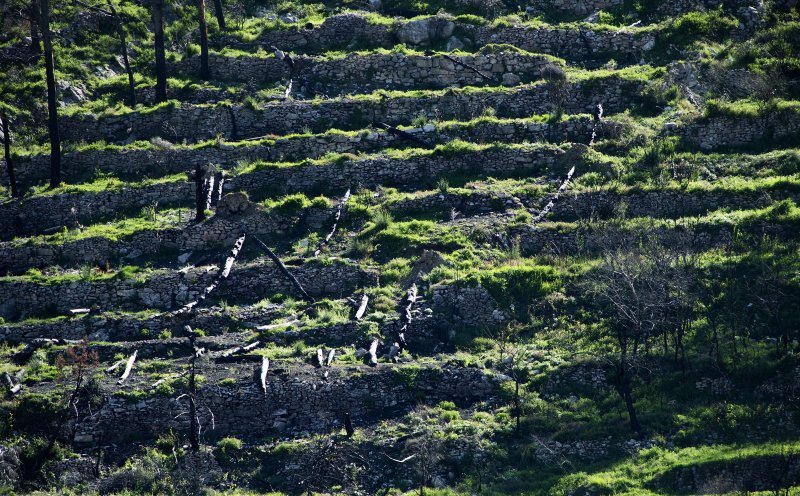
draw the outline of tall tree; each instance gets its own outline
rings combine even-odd
[[[121,53],[125,70],[128,76],[129,96],[129,102],[131,106],[136,106],[136,100],[134,79],[129,60],[126,35],[123,22],[121,17],[116,10],[113,4],[112,0],[107,0],[107,4],[109,8],[110,13],[114,20],[115,25],[121,44]]]
[[[215,14],[218,24],[220,31],[225,31],[226,27],[225,26],[225,20],[223,7],[222,0],[214,0]]]
[[[12,197],[17,197],[18,193],[16,181],[14,173],[12,158],[10,150],[10,144],[11,140],[8,117],[5,110],[0,110],[0,120],[2,124],[2,128],[4,149],[4,155],[7,167]]]
[[[39,27],[44,47],[48,108],[48,123],[50,143],[50,187],[54,188],[59,186],[61,182],[61,161],[60,138],[58,125],[57,100],[54,66],[54,60],[50,28],[49,24],[50,10],[49,0],[39,0]]]
[[[208,33],[205,10],[205,0],[197,0],[200,36],[201,57],[200,78],[207,81],[210,77],[209,62]]]
[[[157,104],[167,100],[167,86],[166,63],[164,41],[163,14],[164,0],[152,0],[151,6],[154,29],[155,60],[156,64],[156,80],[155,97]]]

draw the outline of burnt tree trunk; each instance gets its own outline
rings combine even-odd
[[[15,178],[13,164],[10,149],[11,135],[10,137],[9,123],[7,115],[5,111],[0,112],[0,121],[2,121],[3,142],[4,148],[4,155],[8,172],[12,198],[18,196],[17,184]]]
[[[167,84],[166,63],[164,41],[163,16],[163,0],[152,0],[152,14],[154,29],[155,63],[156,65],[156,78],[155,97],[157,104],[167,100]]]
[[[205,213],[207,196],[204,193],[204,174],[202,166],[198,165],[195,170],[194,181],[195,179],[196,201],[196,222],[202,222],[205,218]]]
[[[205,11],[205,0],[197,0],[198,4],[198,16],[200,35],[200,45],[201,49],[200,60],[200,78],[207,81],[210,77],[209,62],[208,33]]]
[[[225,31],[226,27],[225,26],[225,20],[223,7],[222,0],[214,0],[215,15],[217,20],[220,31]]]
[[[49,0],[40,0],[39,25],[44,47],[48,108],[48,127],[50,143],[50,188],[57,188],[61,182],[61,161],[60,138],[58,124],[57,101],[53,50],[49,22]]]
[[[39,15],[40,10],[38,4],[39,0],[31,0],[30,11],[30,28],[31,44],[30,48],[33,55],[39,55],[41,52],[41,42],[37,25],[40,14]]]
[[[114,19],[115,25],[121,44],[121,55],[123,60],[123,64],[128,78],[129,94],[129,102],[130,106],[135,106],[136,102],[135,87],[133,74],[129,60],[127,44],[127,40],[123,23],[111,0],[107,0],[107,4]]]

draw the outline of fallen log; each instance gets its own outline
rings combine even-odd
[[[370,355],[369,364],[371,366],[377,366],[378,362],[377,353],[377,348],[379,344],[379,341],[376,337],[372,342],[369,349],[369,357]]]
[[[260,380],[262,389],[266,396],[267,390],[266,383],[270,362],[268,358],[264,357],[262,361],[260,376]]]
[[[76,345],[82,342],[78,340],[67,340],[59,338],[36,338],[27,343],[26,345],[22,350],[12,355],[12,359],[16,364],[21,365],[27,362],[38,349],[55,345]]]
[[[322,367],[324,366],[325,362],[324,354],[322,350],[323,349],[317,349],[316,357],[317,359],[317,366],[321,368]]]
[[[412,141],[419,144],[423,147],[427,149],[434,149],[436,146],[408,132],[399,129],[395,127],[385,123],[381,122],[376,122],[374,126],[385,130],[391,134],[398,137]]]
[[[363,317],[366,311],[368,302],[369,301],[369,297],[365,294],[366,295],[363,295],[358,309],[355,315],[355,320],[361,320]]]
[[[257,326],[255,329],[259,331],[267,331],[283,327],[291,327],[295,326],[301,322],[297,319],[293,319],[293,320],[283,323],[270,324],[266,325]]]
[[[468,64],[459,60],[454,58],[446,53],[440,53],[441,56],[449,60],[455,64],[465,68],[477,74],[487,81],[492,81],[492,77],[485,74],[475,67]],[[430,51],[426,51],[425,54],[427,56],[432,56],[436,52]]]
[[[336,351],[335,349],[331,349],[328,354],[326,365],[328,367],[330,367],[335,357]]]
[[[542,221],[547,214],[551,211],[559,197],[568,186],[575,171],[574,165],[569,171],[566,178],[562,183],[557,191],[554,195],[546,205],[532,221],[530,225],[535,225]]]
[[[334,235],[337,229],[341,216],[344,205],[345,205],[350,197],[350,189],[348,189],[338,205],[336,213],[334,218],[334,222],[331,230],[324,239],[320,241],[314,253],[314,256],[318,256],[321,252],[324,247],[327,246]]]
[[[129,376],[131,372],[135,362],[138,354],[138,350],[135,350],[128,360],[125,368],[124,372],[118,381],[118,385],[122,385]]]
[[[275,262],[283,274],[291,281],[293,285],[306,301],[314,304],[315,301],[305,290],[296,278],[291,273],[272,250],[262,241],[257,236],[253,236],[257,243],[272,261]]]
[[[248,353],[253,350],[257,348],[261,345],[261,341],[255,341],[246,345],[240,346],[224,351],[221,356],[225,358],[231,357]]]
[[[106,369],[106,373],[110,373],[114,371],[127,360],[121,359],[116,362]]]
[[[413,319],[412,312],[412,308],[418,297],[417,288],[416,284],[412,283],[407,292],[401,304],[401,310],[400,317],[401,327],[398,333],[398,340],[396,344],[399,348],[398,352],[404,350],[407,345],[405,335]]]
[[[214,278],[209,286],[207,286],[196,300],[185,305],[173,313],[174,316],[190,313],[201,303],[218,287],[221,282],[229,276],[233,266],[241,250],[247,234],[242,234],[235,242],[229,254],[219,268],[219,272]]]
[[[287,85],[284,93],[284,97],[285,99],[289,99],[292,89],[293,85],[293,81],[294,80],[290,79]]]
[[[4,378],[7,384],[9,393],[12,396],[17,394],[21,389],[21,384],[15,384],[11,376],[8,372],[4,372]]]

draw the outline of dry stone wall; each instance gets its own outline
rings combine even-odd
[[[254,109],[244,106],[199,106],[186,104],[159,108],[145,112],[131,112],[123,115],[99,116],[88,114],[61,117],[60,128],[66,141],[120,141],[152,138],[158,136],[175,141],[197,141],[221,136],[227,139],[240,139],[271,134],[290,134],[306,129],[317,134],[331,129],[358,130],[378,120],[392,124],[406,124],[419,115],[442,120],[469,120],[481,116],[490,107],[499,118],[521,118],[552,111],[561,103],[566,114],[592,113],[597,103],[601,101],[607,114],[620,112],[639,103],[644,82],[612,76],[567,84],[563,89],[545,82],[502,90],[472,91],[468,92],[448,91],[427,96],[370,97],[365,99],[349,98],[315,101],[297,101],[265,104],[262,108]]]
[[[549,57],[510,51],[499,50],[491,53],[446,56],[407,55],[402,53],[378,54],[364,54],[352,53],[340,59],[299,56],[293,58],[294,64],[292,72],[284,61],[272,57],[264,58],[253,56],[230,57],[212,54],[209,62],[215,80],[259,83],[295,79],[295,88],[306,94],[323,94],[362,93],[379,89],[436,89],[464,86],[480,86],[499,83],[503,74],[512,73],[523,82],[530,82],[538,79],[544,66],[555,62]],[[175,68],[180,74],[197,74],[199,70],[199,57],[192,57],[177,64]],[[476,70],[489,77],[488,81]]]
[[[21,280],[0,281],[0,289],[5,299],[3,308],[6,319],[21,315],[38,314],[55,311],[64,313],[71,309],[98,305],[102,310],[115,309],[139,310],[144,309],[172,309],[195,300],[210,283],[217,272],[217,266],[207,266],[176,271],[163,269],[155,271],[142,278],[124,279],[110,279],[43,284]],[[321,263],[310,263],[291,269],[304,288],[312,295],[326,295],[339,296],[353,293],[357,288],[376,284],[377,276],[374,271],[360,268],[345,262],[336,261],[327,266]],[[256,262],[236,268],[214,293],[215,297],[226,298],[230,301],[258,301],[266,296],[277,293],[294,294],[294,288],[288,280],[274,265]]]
[[[359,186],[371,188],[379,185],[401,187],[419,187],[449,174],[483,174],[495,177],[522,174],[557,174],[569,164],[578,163],[586,149],[584,145],[572,144],[562,148],[553,145],[515,148],[490,148],[476,152],[448,154],[444,153],[414,156],[400,160],[387,157],[378,157],[359,160],[349,160],[323,167],[312,164],[293,167],[266,167],[251,173],[233,178],[226,183],[229,187],[247,191],[255,191],[265,188],[272,188],[285,193],[301,191],[339,194],[348,188]]]
[[[211,420],[206,408],[213,412],[215,429],[206,431],[207,437],[216,438],[232,435],[254,439],[270,435],[328,432],[342,428],[345,413],[349,411],[356,426],[404,414],[420,402],[433,403],[445,399],[464,405],[490,397],[498,389],[499,379],[477,369],[461,368],[416,367],[413,381],[403,381],[402,365],[381,365],[377,368],[354,366],[327,368],[327,379],[321,370],[314,372],[305,367],[293,365],[285,368],[277,361],[269,373],[266,395],[255,381],[256,365],[239,367],[245,378],[239,378],[235,386],[230,388],[211,384],[201,387],[197,401],[202,405],[201,422],[210,428]],[[112,395],[96,413],[79,426],[76,442],[82,444],[110,443],[152,438],[170,430],[183,433],[190,427],[186,415],[177,415],[187,407],[176,398],[157,396],[134,402]],[[252,368],[253,380],[246,379]]]
[[[62,156],[65,177],[77,174],[108,173],[120,178],[164,175],[193,170],[198,166],[214,164],[228,169],[239,163],[260,160],[269,162],[288,161],[300,161],[307,158],[317,158],[328,153],[368,153],[390,148],[401,148],[417,144],[381,130],[369,130],[353,135],[335,133],[278,138],[271,142],[246,142],[235,145],[224,142],[198,148],[179,146],[154,146],[148,149],[132,148],[116,148],[66,153]],[[516,120],[500,121],[488,119],[466,124],[458,123],[429,123],[421,127],[405,130],[432,144],[442,144],[455,139],[480,143],[536,141],[587,143],[596,124],[589,116],[578,116],[553,123]],[[16,160],[15,171],[20,181],[44,180],[49,172],[49,156],[40,155]],[[606,120],[596,127],[600,137],[616,137],[624,126],[612,120]],[[8,179],[4,161],[0,160],[0,182]]]
[[[175,335],[179,335],[185,322],[164,313],[140,317],[135,315],[109,312],[98,315],[86,315],[73,318],[65,317],[49,321],[25,322],[0,325],[0,340],[12,343],[28,342],[36,338],[58,338],[76,340],[86,337],[93,342],[136,342],[157,336],[165,329],[169,330]],[[266,323],[274,319],[277,312],[277,305],[270,305],[264,308],[260,306],[251,306],[234,309],[204,308],[197,309],[192,317],[193,328],[201,329],[208,335],[215,335],[244,326],[252,327]]]
[[[310,207],[297,215],[277,209],[267,212],[260,208],[248,215],[227,216],[220,212],[204,222],[191,224],[182,228],[171,228],[139,231],[126,238],[115,240],[100,236],[59,243],[40,241],[32,241],[22,244],[18,241],[0,242],[0,273],[22,274],[30,268],[41,268],[56,265],[63,266],[104,265],[107,261],[120,264],[143,257],[173,255],[177,256],[177,252],[215,250],[232,245],[243,229],[254,235],[272,237],[295,233],[302,228],[317,230],[332,223],[333,209]]]
[[[160,183],[137,187],[130,187],[86,193],[63,193],[30,197],[23,200],[16,200],[0,205],[0,238],[7,239],[13,235],[42,232],[48,229],[65,226],[70,228],[114,217],[123,213],[132,211],[156,204],[163,206],[191,201],[194,197],[195,187],[193,183],[185,182]]]
[[[247,47],[276,45],[286,52],[314,53],[338,49],[351,50],[364,46],[388,48],[398,43],[424,47],[454,45],[454,38],[467,47],[477,48],[491,44],[512,44],[524,50],[555,55],[575,62],[586,63],[592,60],[613,58],[619,62],[634,62],[639,60],[644,53],[653,47],[654,34],[625,29],[617,30],[595,30],[588,27],[576,28],[505,26],[495,27],[486,25],[480,26],[457,21],[443,15],[406,21],[401,20],[385,25],[370,24],[364,16],[359,14],[345,14],[330,17],[318,27],[265,31],[255,43],[249,44],[230,39],[219,39],[220,45]]]
[[[239,190],[263,197],[270,192],[289,193],[304,192],[309,194],[326,193],[336,196],[342,194],[346,189],[360,186],[374,187],[380,184],[398,186],[416,186],[433,181],[445,174],[466,173],[500,176],[536,171],[544,173],[565,160],[578,161],[586,147],[582,145],[572,145],[561,148],[551,145],[542,147],[492,148],[477,151],[457,152],[453,155],[438,153],[399,159],[380,157],[358,160],[343,160],[319,165],[306,163],[294,166],[269,165],[252,172],[229,178],[225,183],[226,191]],[[0,238],[38,232],[53,226],[71,226],[114,216],[120,212],[153,204],[188,203],[194,199],[194,184],[187,182],[172,182],[133,188],[126,188],[98,193],[86,193],[39,196],[21,201],[8,202],[0,207]],[[41,218],[48,218],[48,225],[42,225]]]
[[[771,113],[761,117],[713,117],[700,120],[685,126],[672,125],[668,124],[665,130],[668,135],[679,135],[686,144],[698,147],[704,151],[749,148],[760,148],[771,143],[786,146],[797,144],[800,139],[800,110],[785,110]]]

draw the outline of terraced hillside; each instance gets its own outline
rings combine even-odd
[[[60,2],[11,0],[0,8],[0,111],[6,155],[0,170],[0,284],[0,492],[27,494],[294,494],[577,495],[800,494],[800,17],[796,1],[639,0],[475,0],[298,2],[117,0]],[[165,40],[164,79],[159,76],[158,39]],[[53,88],[48,88],[50,43],[54,57]]]

